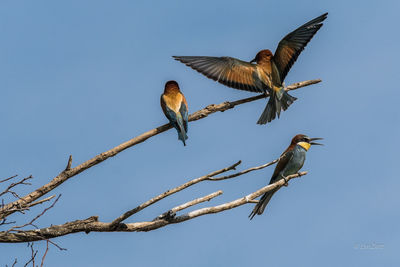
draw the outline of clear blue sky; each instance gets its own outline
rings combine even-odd
[[[41,227],[96,215],[103,221],[110,221],[125,211],[172,187],[242,159],[244,168],[263,164],[278,157],[296,133],[305,133],[313,137],[324,137],[325,146],[311,148],[303,170],[309,171],[309,175],[293,181],[274,196],[266,213],[249,222],[250,205],[146,233],[98,233],[69,235],[55,240],[60,246],[68,248],[67,252],[51,248],[46,260],[47,266],[362,266],[399,266],[400,233],[398,155],[400,132],[398,102],[400,95],[398,88],[399,1],[187,1],[1,1],[0,6],[0,73],[1,177],[34,175],[33,188],[46,183],[64,168],[70,153],[76,165],[143,132],[167,122],[159,106],[159,97],[167,80],[177,79],[188,101],[191,113],[209,104],[247,97],[253,94],[224,87],[173,60],[172,55],[231,56],[250,61],[259,50],[267,48],[274,50],[282,37],[307,21],[325,12],[329,12],[328,19],[295,64],[286,79],[286,84],[321,77],[322,83],[293,92],[298,99],[279,119],[263,127],[255,124],[266,103],[261,100],[189,124],[188,145],[184,148],[175,131],[168,131],[120,154],[64,183],[53,193],[63,193],[58,205],[37,223]],[[268,183],[273,167],[230,181],[200,184],[163,201],[132,217],[129,222],[149,220],[172,207],[222,188],[225,194],[202,206],[223,203],[254,191]],[[0,244],[0,265],[11,264],[15,256],[22,262],[30,255],[25,244]],[[383,243],[384,249],[358,249],[354,246]],[[45,243],[35,245],[43,253]],[[31,219],[41,207],[28,214]],[[11,217],[22,222],[22,216]]]

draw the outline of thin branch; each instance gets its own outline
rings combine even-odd
[[[12,266],[13,267],[17,264],[17,258],[15,258],[13,263]],[[5,266],[8,267],[7,263]]]
[[[16,221],[13,221],[7,222],[7,219],[3,219],[2,221],[1,219],[0,226],[3,225],[7,225],[16,223]]]
[[[72,177],[73,177],[89,168],[94,166],[114,156],[128,148],[143,142],[149,138],[165,131],[173,127],[169,124],[165,124],[156,128],[146,132],[109,150],[98,155],[80,164],[74,168],[69,169],[67,168],[55,177],[47,184],[41,187],[21,198],[13,202],[7,204],[0,209],[0,219],[3,219],[13,213],[16,212],[15,207],[21,208],[32,202],[51,191]],[[250,102],[267,97],[268,97],[268,93],[257,96],[243,99],[231,102],[226,102],[216,105],[212,104],[194,113],[189,116],[189,121],[194,121],[205,118],[209,115],[219,111],[222,112],[235,107],[235,106]],[[321,82],[318,78],[317,80],[311,80],[295,83],[285,88],[286,91],[294,90],[303,87]]]
[[[53,195],[51,196],[46,198],[33,203],[28,204],[26,207],[29,208],[37,205],[42,204],[45,202],[49,201],[55,197],[57,195]]]
[[[60,247],[58,244],[48,239],[47,238],[47,242],[49,242],[50,243],[61,251],[65,251],[68,249]]]
[[[18,176],[19,175],[15,175],[10,177],[9,177],[3,180],[0,180],[0,183],[2,183],[12,179]]]
[[[55,195],[51,196],[33,203],[29,203],[29,204],[23,207],[16,207],[8,211],[13,212],[19,212],[23,214],[25,214],[26,209],[27,210],[30,210],[31,207],[41,204],[50,200],[54,198],[56,196]],[[5,220],[4,218],[3,220]]]
[[[35,267],[35,258],[38,252],[37,249],[35,252],[33,248],[34,243],[33,243],[29,245],[29,244],[28,242],[28,247],[32,248],[31,249],[31,258],[24,266],[24,267],[28,266],[29,263],[32,262],[33,267]]]
[[[30,176],[24,178],[17,182],[13,183],[10,184],[4,191],[0,192],[0,196],[1,196],[5,194],[10,193],[17,198],[20,199],[20,197],[13,191],[11,191],[11,189],[19,185],[30,185],[32,184],[25,181],[32,179],[33,178],[31,174]],[[11,177],[4,180],[2,181],[6,181],[10,179]],[[16,177],[17,176],[13,176],[12,178]]]
[[[44,261],[46,256],[49,249],[49,240],[47,240],[46,245],[46,249],[44,254],[42,258],[41,265],[39,266],[43,267]]]
[[[268,163],[264,164],[260,166],[250,168],[240,172],[230,175],[219,177],[211,177],[207,178],[207,180],[212,181],[219,181],[228,179],[236,177],[253,171],[262,169],[272,165],[278,162],[280,158],[277,159],[272,161]]]
[[[226,172],[230,170],[234,170],[240,163],[241,165],[241,161],[239,161],[234,164],[230,166],[210,173],[204,176],[199,177],[194,179],[179,186],[169,190],[155,197],[128,211],[123,214],[114,220],[111,224],[114,227],[118,226],[121,222],[125,220],[134,214],[155,203],[166,197],[185,189],[202,181],[206,180],[210,177]]]

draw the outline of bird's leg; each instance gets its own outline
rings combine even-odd
[[[288,182],[288,178],[287,180],[286,176],[283,176],[281,173],[281,177],[284,179],[285,183],[286,184],[282,185],[287,187],[289,185]]]
[[[301,171],[297,172],[298,176],[299,177],[303,176],[301,172],[299,172]]]

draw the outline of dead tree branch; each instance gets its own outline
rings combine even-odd
[[[292,175],[280,180],[275,183],[264,187],[252,193],[232,201],[215,206],[198,209],[179,216],[175,216],[176,212],[211,199],[223,193],[221,190],[214,193],[188,202],[177,206],[169,210],[151,221],[128,223],[120,223],[124,220],[128,218],[135,213],[145,208],[170,195],[180,191],[202,181],[206,181],[210,178],[214,176],[233,169],[240,164],[240,161],[233,165],[192,180],[153,198],[148,201],[129,211],[119,217],[111,223],[101,222],[98,221],[98,216],[93,216],[83,220],[78,220],[59,225],[54,225],[46,228],[30,230],[11,231],[6,231],[0,232],[0,242],[8,243],[29,242],[49,239],[74,233],[83,232],[129,232],[150,231],[172,224],[180,223],[201,216],[214,213],[217,213],[250,203],[255,203],[254,199],[269,191],[278,189],[291,179],[299,177],[308,173],[304,172]],[[243,175],[251,171],[258,170],[277,162],[276,160],[269,163],[240,172],[232,176],[232,178]]]
[[[165,124],[156,128],[146,132],[138,136],[92,158],[84,162],[73,168],[71,167],[72,163],[72,156],[69,157],[66,168],[55,177],[48,183],[13,202],[6,204],[0,208],[0,220],[1,220],[17,211],[21,211],[31,203],[54,189],[72,177],[114,156],[128,148],[143,142],[149,138],[165,131],[171,128],[171,124]],[[256,96],[247,98],[231,102],[225,102],[217,105],[213,104],[208,106],[201,110],[195,112],[189,116],[189,121],[194,121],[205,118],[209,115],[219,111],[222,112],[235,107],[235,106],[250,102],[260,99],[268,97],[268,93]],[[286,91],[294,90],[303,87],[318,83],[322,80],[311,80],[295,83],[285,88]]]

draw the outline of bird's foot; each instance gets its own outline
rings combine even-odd
[[[303,176],[301,172],[297,172],[298,177],[299,177]]]
[[[289,184],[288,185],[288,180],[284,175],[283,178],[285,182],[286,183],[282,186],[286,186],[286,188]]]

